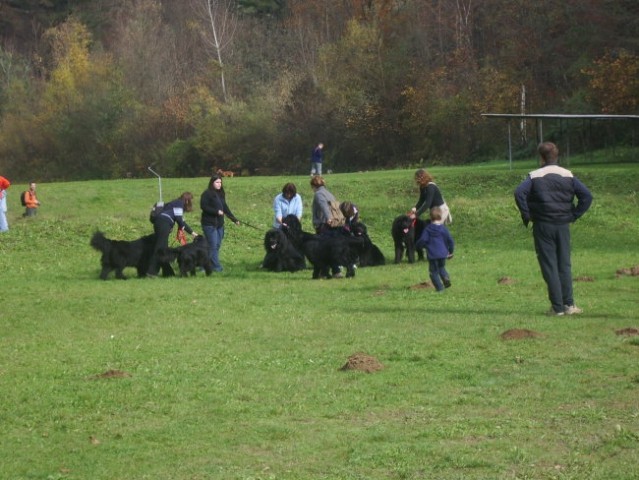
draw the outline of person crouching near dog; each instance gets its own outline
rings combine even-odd
[[[278,229],[281,228],[283,219],[292,214],[296,216],[301,222],[303,210],[302,198],[297,192],[295,184],[291,183],[286,183],[283,188],[281,193],[276,196],[273,203],[274,216],[273,227]]]
[[[202,211],[201,222],[203,231],[209,245],[210,256],[214,271],[219,272],[224,271],[219,259],[219,254],[224,236],[224,215],[228,216],[238,227],[240,223],[231,211],[226,202],[225,193],[222,182],[222,178],[218,175],[213,175],[210,180],[207,189],[201,194],[200,205]]]
[[[147,274],[148,277],[157,277],[160,266],[160,262],[158,254],[159,251],[168,248],[168,239],[175,223],[177,223],[179,228],[184,230],[194,238],[198,236],[186,222],[183,217],[184,212],[191,212],[193,208],[192,204],[193,200],[193,195],[189,192],[183,192],[180,197],[164,205],[163,209],[154,222],[154,232],[156,236],[156,241],[153,254]]]
[[[446,269],[446,260],[453,258],[454,246],[454,241],[447,227],[443,224],[442,213],[442,208],[435,207],[430,210],[430,223],[426,225],[420,237],[416,243],[416,248],[426,249],[429,266],[429,272],[430,278],[437,291],[440,292],[451,286],[450,277]]]

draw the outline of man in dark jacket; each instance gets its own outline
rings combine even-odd
[[[558,165],[558,150],[555,144],[547,141],[538,146],[538,152],[541,158],[541,167],[528,175],[515,191],[515,200],[525,227],[532,220],[535,250],[542,274],[548,288],[548,294],[552,307],[547,313],[552,316],[580,314],[582,309],[574,305],[571,267],[570,234],[569,225],[581,217],[588,209],[592,202],[592,195],[586,186],[582,183],[568,170]],[[577,204],[573,203],[576,196]]]

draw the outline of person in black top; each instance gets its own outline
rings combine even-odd
[[[441,208],[442,222],[448,224],[452,223],[452,217],[450,214],[449,208],[445,202],[442,194],[439,188],[434,182],[434,177],[424,169],[420,169],[415,172],[415,182],[419,185],[420,195],[417,204],[411,209],[411,218],[420,217],[422,213],[426,212],[426,217],[430,217],[430,209],[437,207]]]
[[[201,222],[202,228],[209,245],[210,251],[210,256],[213,266],[214,271],[221,272],[223,268],[219,260],[219,251],[221,247],[224,236],[224,215],[228,216],[236,225],[240,224],[227,205],[221,177],[217,175],[213,175],[209,182],[208,188],[201,194],[200,205],[202,211]]]
[[[164,205],[163,209],[154,222],[154,232],[156,236],[156,243],[154,249],[154,254],[151,260],[147,276],[152,277],[156,277],[159,271],[160,263],[158,256],[158,251],[167,248],[169,236],[176,222],[179,228],[183,229],[194,237],[198,236],[184,220],[183,213],[192,211],[192,207],[193,195],[189,192],[183,192],[180,197]]]

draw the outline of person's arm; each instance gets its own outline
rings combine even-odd
[[[585,185],[576,178],[573,177],[573,185],[575,193],[578,203],[573,209],[573,222],[580,218],[589,208],[593,200],[592,194]]]
[[[303,204],[301,196],[298,193],[294,198],[295,206],[293,214],[294,213],[297,217],[300,221],[301,221],[303,213]]]
[[[424,188],[420,189],[420,197],[414,209],[414,212],[417,217],[421,216],[421,214],[430,209],[430,206],[432,203],[434,195],[434,189],[428,185]]]
[[[173,216],[179,228],[184,230],[189,234],[193,235],[194,233],[190,226],[186,223],[183,217],[183,205],[173,205]]]
[[[528,204],[528,197],[532,188],[532,181],[529,175],[525,180],[517,187],[514,193],[515,202],[520,212],[523,223],[527,227],[530,220],[530,214]]]
[[[282,217],[283,217],[281,205],[281,198],[279,194],[275,197],[273,204],[274,215],[276,220],[276,223],[280,225],[282,224]]]
[[[239,225],[239,221],[233,214],[227,204],[226,201],[223,201],[223,209],[222,209],[225,215],[234,223]]]
[[[446,230],[446,241],[448,252],[448,258],[452,258],[454,251],[455,244],[451,234],[450,235],[450,231]]]
[[[425,249],[429,239],[429,233],[428,231],[425,227],[416,243],[415,242],[415,247],[419,249]]]

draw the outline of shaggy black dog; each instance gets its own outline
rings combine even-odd
[[[126,279],[123,273],[124,267],[136,267],[138,277],[145,277],[147,273],[153,253],[156,239],[155,234],[148,235],[132,241],[116,240],[107,239],[102,232],[98,231],[94,233],[90,242],[91,246],[102,253],[101,262],[102,269],[100,275],[101,280],[106,280],[111,271],[115,271],[115,277],[119,279]],[[162,263],[161,265],[163,276],[174,276],[174,271],[168,263]]]
[[[393,222],[391,231],[395,249],[395,264],[400,263],[405,250],[410,264],[415,262],[415,252],[417,252],[419,261],[424,259],[424,250],[415,248],[415,243],[421,234],[425,226],[425,222],[419,219],[412,220],[408,215],[400,215]]]
[[[355,277],[355,266],[359,252],[365,242],[361,237],[347,236],[337,232],[332,232],[320,235],[314,235],[304,232],[302,233],[302,249],[309,262],[313,264],[313,279],[326,278],[332,278],[331,273],[331,269],[338,266],[342,266],[346,268],[346,277]]]
[[[280,272],[284,271],[293,272],[306,268],[306,263],[303,255],[298,251],[290,240],[286,233],[286,229],[283,225],[281,229],[277,229],[273,228],[266,233],[264,239],[264,246],[266,253],[261,267],[270,271]]]
[[[208,277],[213,271],[213,265],[210,258],[210,252],[208,243],[206,239],[203,235],[198,235],[191,243],[181,246],[175,248],[171,247],[167,248],[160,252],[159,257],[162,262],[170,263],[175,260],[177,260],[181,277],[185,277],[189,275],[195,276],[197,268],[201,267]]]
[[[361,247],[357,249],[358,253],[358,263],[359,267],[377,266],[385,265],[385,257],[379,248],[373,244],[367,232],[367,228],[365,224],[361,222],[358,222],[352,225],[350,233],[355,237],[360,237],[363,241]]]

